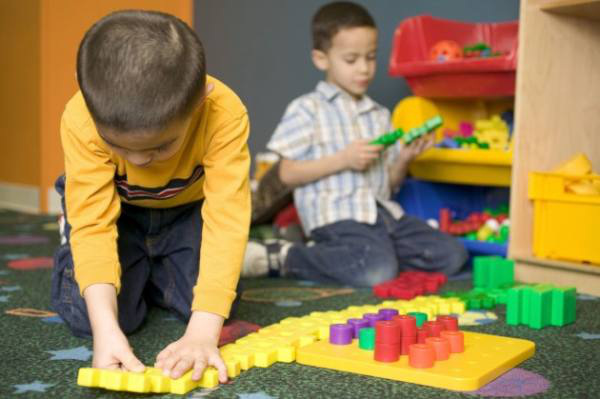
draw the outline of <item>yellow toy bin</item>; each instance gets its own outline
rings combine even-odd
[[[511,182],[512,151],[481,149],[455,149],[433,148],[428,150],[415,159],[409,166],[409,170],[412,176],[425,180],[448,183],[458,183],[462,184],[509,187]]]
[[[600,266],[600,195],[596,194],[587,195],[570,193],[567,188],[570,184],[585,182],[593,186],[600,185],[600,175],[590,175],[583,177],[575,177],[552,173],[531,172],[529,176],[529,198],[534,201],[534,220],[533,253],[539,257],[589,263]]]

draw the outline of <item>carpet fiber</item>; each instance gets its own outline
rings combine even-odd
[[[528,339],[536,343],[536,355],[476,393],[461,393],[304,366],[296,364],[276,364],[266,369],[254,368],[244,372],[230,383],[213,390],[195,390],[183,397],[263,399],[268,398],[443,398],[503,397],[598,398],[600,389],[600,298],[579,294],[577,302],[577,322],[564,328],[549,327],[539,331],[522,326],[508,326],[505,322],[505,308],[501,305],[494,310],[497,320],[482,313],[475,326],[461,328],[468,330]],[[3,360],[0,366],[0,398],[138,398],[147,396],[84,388],[76,385],[77,369],[91,365],[91,341],[73,337],[62,322],[50,309],[49,302],[51,257],[58,242],[58,228],[53,217],[27,215],[0,210],[0,344]],[[235,319],[243,322],[232,325],[223,338],[231,339],[252,330],[252,323],[265,327],[289,316],[303,316],[317,310],[340,310],[350,305],[380,302],[367,290],[352,290],[341,287],[323,286],[301,281],[278,279],[244,280],[245,293]],[[130,337],[130,342],[139,358],[147,364],[152,364],[157,353],[167,344],[181,336],[185,326],[165,311],[152,308],[143,328]],[[449,282],[444,289],[465,290],[471,286],[468,281]],[[146,395],[153,398],[182,397],[178,395]]]

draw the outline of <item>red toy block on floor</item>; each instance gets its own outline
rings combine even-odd
[[[447,280],[447,276],[442,273],[413,271],[406,271],[399,274],[397,278],[378,284],[373,287],[373,291],[374,295],[380,298],[394,298],[408,300],[413,298],[419,295],[436,293],[439,289]]]

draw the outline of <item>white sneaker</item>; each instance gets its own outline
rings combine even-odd
[[[262,242],[254,241],[249,241],[247,245],[242,267],[241,277],[260,277],[270,275],[277,276],[281,274],[283,265],[288,251],[293,242],[277,239],[269,239]]]

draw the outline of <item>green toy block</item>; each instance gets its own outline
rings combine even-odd
[[[514,284],[514,261],[497,256],[480,256],[473,259],[473,283],[475,287],[492,289],[494,288],[509,287]]]
[[[525,286],[518,286],[513,288],[509,290],[508,289],[506,314],[507,324],[512,325],[519,325],[521,320],[521,311],[522,313],[521,305],[523,293]]]
[[[575,313],[576,291],[574,287],[558,287],[552,291],[552,309],[551,326],[562,326],[575,322]]]
[[[576,292],[574,287],[556,287],[550,284],[538,284],[531,286],[519,286],[511,288],[508,292],[506,314],[507,324],[512,325],[525,325],[535,329],[540,329],[549,326],[562,326],[575,322],[575,312]]]
[[[538,285],[531,288],[530,299],[529,327],[536,329],[540,329],[550,325],[552,316],[552,295],[553,287],[548,285]]]

